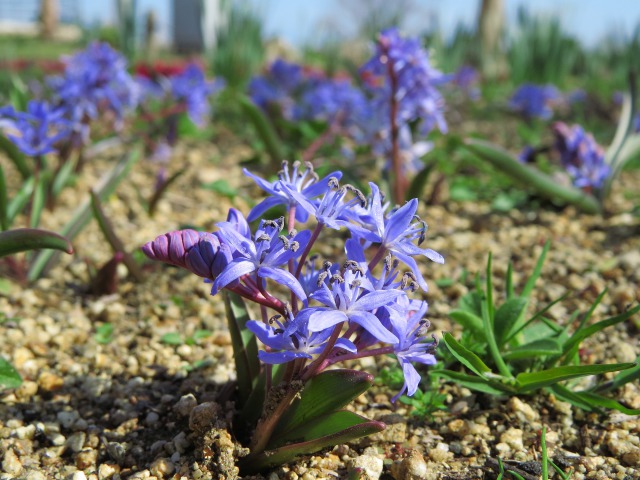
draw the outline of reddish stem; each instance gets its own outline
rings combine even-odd
[[[390,124],[391,144],[392,148],[391,153],[391,158],[393,177],[392,193],[393,201],[397,204],[401,204],[407,188],[407,180],[403,170],[400,156],[399,139],[399,128],[397,118],[399,105],[396,96],[398,89],[398,79],[394,70],[394,66],[393,62],[388,54],[388,46],[381,42],[381,47],[385,56],[390,85]]]

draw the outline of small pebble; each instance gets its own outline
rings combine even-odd
[[[37,382],[39,388],[46,392],[52,392],[60,390],[64,385],[64,379],[56,374],[51,372],[46,371],[41,373],[38,377]]]
[[[149,469],[151,474],[159,478],[164,478],[172,474],[175,469],[174,465],[169,459],[161,457],[155,460],[151,465]]]
[[[361,468],[371,480],[375,480],[379,479],[382,473],[383,467],[383,460],[377,456],[371,455],[361,455],[351,460],[350,468]]]
[[[179,401],[173,406],[173,410],[179,415],[184,416],[188,416],[191,412],[197,405],[197,400],[193,394],[188,394],[181,397]]]
[[[11,448],[10,448],[5,452],[2,463],[2,468],[4,472],[14,475],[19,475],[21,472],[23,467],[21,462],[19,458]]]

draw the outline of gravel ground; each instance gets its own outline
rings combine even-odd
[[[192,274],[160,265],[148,265],[144,283],[133,283],[119,267],[120,285],[116,294],[99,296],[89,292],[91,270],[109,260],[111,253],[93,223],[74,242],[77,255],[63,258],[49,276],[26,288],[9,283],[0,297],[0,353],[17,367],[25,380],[20,389],[0,392],[0,480],[9,479],[236,479],[228,456],[238,453],[224,427],[233,405],[219,405],[233,376],[231,341],[224,323],[220,299],[208,297],[208,287]],[[441,385],[449,408],[426,420],[411,415],[410,406],[389,403],[394,392],[379,384],[354,402],[354,409],[389,426],[380,434],[310,456],[256,478],[287,479],[345,478],[355,467],[363,468],[369,478],[407,480],[497,478],[497,458],[501,458],[527,479],[539,478],[540,432],[545,425],[550,454],[561,467],[575,469],[574,478],[640,479],[640,419],[613,412],[606,415],[587,414],[549,396],[494,398],[448,384]],[[560,322],[576,309],[585,309],[605,287],[610,291],[594,314],[595,321],[620,312],[638,300],[640,277],[640,218],[630,214],[640,183],[638,171],[625,175],[605,218],[583,215],[573,209],[493,213],[485,203],[446,203],[427,208],[421,213],[430,225],[427,245],[446,255],[446,265],[424,264],[433,332],[458,331],[446,318],[473,281],[438,289],[435,279],[458,278],[465,268],[472,274],[484,268],[487,252],[493,251],[497,288],[510,258],[514,263],[517,280],[522,281],[531,270],[546,239],[553,241],[534,299],[534,309],[570,290],[571,295],[549,313]],[[160,203],[156,217],[149,219],[138,199],[149,197],[154,167],[141,162],[104,208],[131,251],[160,234],[187,224],[206,229],[225,217],[229,205],[247,211],[249,207],[244,195],[260,196],[236,164],[251,153],[237,147],[222,160],[214,146],[184,145],[173,162],[192,166]],[[583,351],[584,362],[633,362],[639,353],[637,318],[589,341]],[[97,176],[97,171],[117,159],[109,153],[89,165],[74,189],[64,192],[56,215],[46,215],[43,226],[57,230]],[[239,194],[232,200],[198,187],[220,178],[238,186]],[[632,408],[640,408],[640,388],[636,382],[617,392],[617,398]],[[359,367],[376,374],[384,362],[361,361]],[[218,430],[203,439],[203,428],[212,418]],[[161,339],[167,334],[178,334],[182,340],[172,345]]]

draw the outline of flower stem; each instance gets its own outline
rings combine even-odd
[[[295,274],[296,279],[299,279],[301,272],[302,268],[311,249],[313,245],[317,239],[324,226],[324,223],[319,222],[316,226],[309,241],[306,246],[300,258]]]
[[[393,353],[393,346],[388,346],[384,347],[381,347],[374,349],[360,351],[356,353],[350,353],[342,354],[338,356],[334,356],[326,360],[326,366],[329,366],[335,363],[340,362],[362,358],[369,356],[376,356],[388,354]]]
[[[397,204],[401,204],[407,188],[407,180],[402,167],[400,155],[399,140],[398,111],[399,105],[396,96],[398,89],[398,79],[394,68],[394,64],[387,52],[385,52],[387,60],[387,69],[390,86],[390,124],[391,146],[391,158],[393,177],[392,193],[393,201]],[[384,49],[387,50],[386,46],[382,45]]]
[[[301,380],[305,382],[328,366],[326,365],[327,358],[331,352],[341,332],[344,321],[335,325],[334,329],[322,352],[304,371]]]
[[[386,254],[387,252],[387,248],[383,245],[381,244],[378,249],[376,253],[368,265],[369,272],[370,271],[372,271],[375,267]]]

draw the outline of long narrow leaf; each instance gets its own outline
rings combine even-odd
[[[256,473],[269,468],[291,461],[296,457],[302,455],[316,452],[326,447],[344,443],[365,436],[382,431],[385,427],[385,423],[363,419],[362,423],[358,424],[337,432],[333,434],[324,436],[310,441],[302,442],[289,445],[246,457],[240,461],[240,469],[243,474],[247,474]]]
[[[259,107],[250,99],[244,95],[239,94],[237,98],[237,102],[247,118],[251,121],[258,134],[266,147],[270,157],[272,166],[280,168],[281,163],[285,157],[284,149],[280,140],[271,124]]]
[[[9,225],[11,225],[16,216],[23,211],[30,199],[33,192],[35,181],[34,177],[29,177],[22,185],[11,201],[9,201],[7,208],[7,221]]]
[[[612,380],[592,389],[593,393],[603,393],[615,390],[626,384],[634,381],[640,378],[640,355],[635,361],[637,364],[634,368],[628,369],[617,374]]]
[[[0,230],[4,231],[8,229],[9,225],[7,213],[8,203],[6,184],[4,172],[1,164],[0,166]]]
[[[435,370],[430,373],[430,375],[452,381],[461,386],[477,391],[493,395],[503,395],[513,393],[517,392],[506,383],[503,383],[483,377],[469,375],[464,373],[448,370]]]
[[[519,297],[513,297],[508,299],[496,310],[494,318],[494,330],[497,344],[499,348],[505,344],[507,339],[511,337],[511,332],[518,328],[518,324],[523,316],[528,304],[527,298]]]
[[[95,187],[98,197],[102,201],[114,192],[117,186],[127,175],[132,165],[137,162],[140,156],[140,149],[137,145],[131,151],[124,155],[108,174],[101,181],[97,187]],[[74,212],[71,219],[64,227],[61,232],[62,235],[71,240],[82,230],[91,219],[92,213],[89,199],[86,199]],[[48,270],[52,265],[55,259],[54,253],[48,251],[40,253],[34,260],[28,273],[28,280],[32,281],[38,278]]]
[[[24,180],[26,180],[30,177],[32,173],[25,159],[25,155],[19,151],[19,150],[7,137],[0,133],[0,150],[4,151],[10,159]]]
[[[251,393],[255,382],[260,372],[260,366],[258,358],[258,350],[256,338],[245,326],[250,317],[244,300],[238,295],[232,292],[225,291],[223,295],[224,299],[227,322],[231,337],[234,355],[238,387],[239,399],[241,403],[249,399]]]
[[[498,169],[511,176],[523,184],[535,190],[539,195],[552,200],[556,199],[574,205],[587,213],[595,214],[601,212],[601,206],[598,200],[592,195],[585,193],[581,190],[574,187],[562,186],[551,177],[531,167],[520,162],[503,149],[483,140],[473,139],[466,139],[464,145],[472,152],[490,163]]]
[[[465,330],[470,330],[483,337],[484,335],[482,319],[476,315],[467,311],[463,310],[455,310],[449,313],[449,317],[457,323],[461,325]]]
[[[24,228],[5,231],[0,233],[0,257],[24,251],[40,249],[56,249],[71,254],[73,253],[73,247],[67,239],[53,232],[37,229]]]
[[[51,190],[54,197],[58,197],[61,192],[69,183],[72,177],[76,164],[76,156],[72,156],[71,158],[67,159],[61,167],[55,176],[52,183]]]
[[[615,364],[583,365],[575,366],[568,366],[554,367],[543,371],[519,373],[516,377],[516,381],[519,387],[525,392],[539,389],[553,384],[562,381],[583,376],[594,375],[622,370],[634,367],[636,363],[617,363]]]
[[[41,215],[45,205],[47,185],[48,184],[47,175],[41,174],[37,179],[32,198],[30,216],[30,228],[37,228],[40,222]]]
[[[528,279],[521,293],[521,296],[527,298],[529,297],[533,289],[538,278],[540,277],[545,259],[550,247],[550,242],[551,241],[547,240],[539,257],[534,268],[534,270]]]
[[[148,212],[150,216],[154,216],[157,205],[159,201],[162,196],[172,184],[180,178],[183,174],[187,172],[188,168],[186,167],[182,169],[177,171],[163,182],[154,192],[148,204]]]
[[[491,373],[491,369],[474,353],[465,347],[455,339],[449,332],[443,334],[443,340],[445,344],[454,357],[477,375],[481,377],[487,373]]]
[[[121,253],[123,262],[126,266],[129,272],[138,282],[142,282],[144,278],[142,271],[132,256],[126,249],[123,243],[117,235],[110,221],[106,216],[102,207],[101,202],[97,194],[94,190],[90,190],[91,208],[94,216],[104,236],[110,245],[114,253]]]
[[[563,354],[565,355],[574,348],[579,346],[580,343],[585,339],[605,328],[618,324],[625,321],[640,311],[640,305],[637,306],[616,316],[605,319],[581,330],[572,335],[563,346]]]
[[[344,369],[326,371],[310,379],[305,386],[298,399],[292,403],[286,414],[284,414],[275,430],[274,438],[280,437],[318,417],[340,409],[362,394],[372,386],[374,377],[366,372]],[[326,394],[331,391],[331,395]]]

